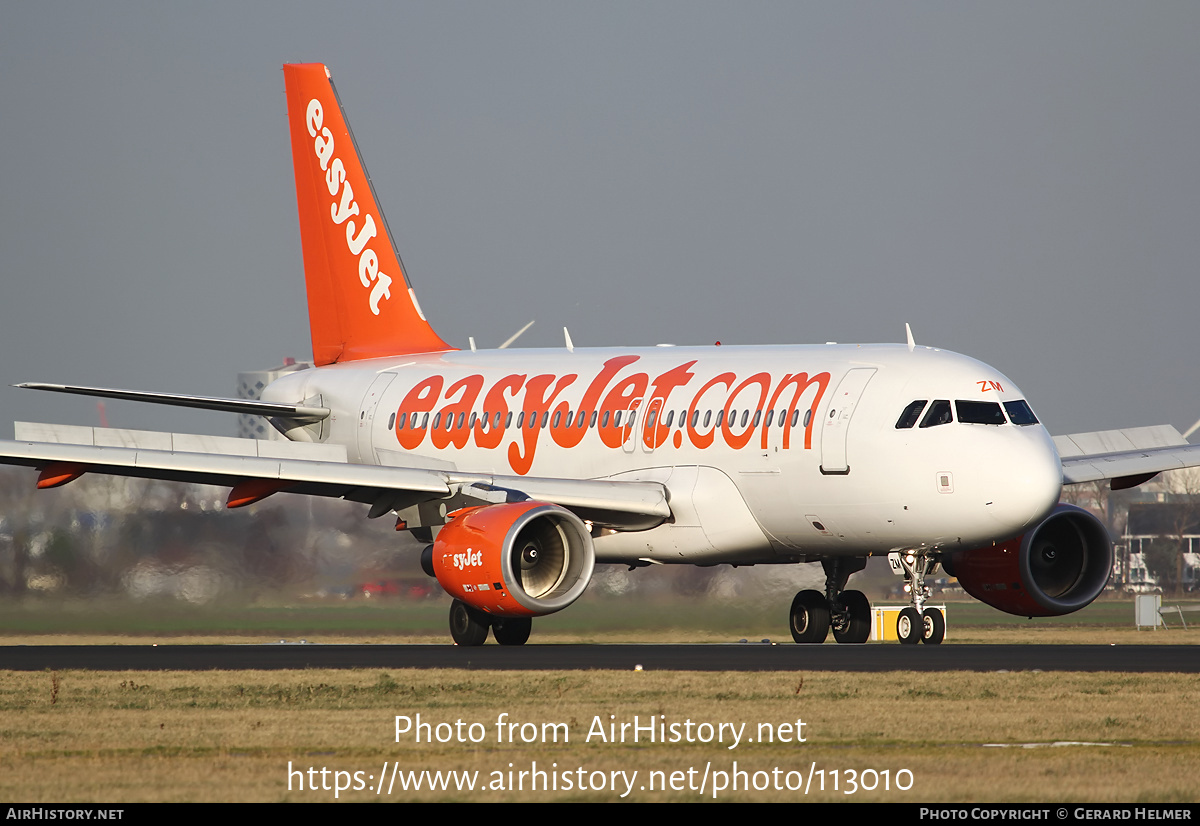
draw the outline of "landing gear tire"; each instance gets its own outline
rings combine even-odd
[[[933,608],[927,608],[922,617],[922,642],[929,645],[937,645],[943,641],[945,633],[945,620],[940,610]]]
[[[913,607],[909,606],[902,609],[899,613],[897,621],[897,636],[901,644],[914,645],[918,643],[922,637],[924,625],[922,619],[922,615]]]
[[[455,643],[461,646],[481,646],[486,640],[490,625],[485,615],[460,600],[454,600],[451,605],[449,615],[450,632]]]
[[[799,644],[818,644],[824,642],[830,627],[830,612],[825,596],[814,590],[804,590],[796,595],[791,606],[790,619],[791,632],[795,642]]]
[[[503,618],[495,620],[492,626],[493,636],[500,645],[506,645],[517,646],[525,644],[531,634],[532,619],[527,617],[518,617],[514,618]]]
[[[856,644],[865,643],[870,636],[871,626],[870,604],[868,598],[860,591],[851,590],[842,592],[838,598],[843,613],[843,622],[833,624],[834,639],[840,644]]]

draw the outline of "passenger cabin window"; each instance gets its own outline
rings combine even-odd
[[[1004,406],[1010,420],[1015,425],[1033,425],[1039,423],[1035,415],[1025,400],[1015,400],[1017,401],[1004,402]]]
[[[1000,425],[1007,424],[999,403],[993,402],[955,400],[958,422],[991,425]]]
[[[910,429],[915,426],[928,400],[917,400],[910,403],[904,410],[895,425],[895,429]]]
[[[951,423],[953,419],[950,400],[935,400],[930,406],[919,426],[921,428],[926,428]]]

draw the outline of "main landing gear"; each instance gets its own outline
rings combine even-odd
[[[531,617],[493,617],[459,600],[454,600],[450,606],[449,621],[451,635],[457,645],[464,646],[478,646],[484,643],[490,630],[498,643],[502,645],[523,645],[530,636],[532,624]]]
[[[898,565],[903,572],[911,605],[901,610],[897,620],[897,637],[902,644],[915,644],[922,642],[932,645],[941,644],[945,635],[945,619],[940,609],[924,606],[930,594],[930,589],[925,583],[925,577],[935,574],[939,563],[934,554],[927,551],[912,551],[889,554],[889,560],[894,566]]]
[[[790,627],[794,642],[802,644],[823,644],[831,628],[837,643],[865,643],[869,637],[871,629],[870,602],[861,591],[844,589],[849,576],[865,567],[866,557],[838,558],[821,561],[827,577],[825,594],[815,590],[800,591],[793,600],[790,613]]]

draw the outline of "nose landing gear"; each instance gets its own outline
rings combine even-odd
[[[922,642],[932,645],[941,644],[945,635],[945,619],[940,609],[924,606],[930,594],[930,589],[925,583],[925,577],[935,574],[939,564],[937,557],[930,551],[922,550],[889,554],[889,561],[894,568],[903,571],[911,604],[900,611],[897,621],[897,637],[902,644],[915,644]]]

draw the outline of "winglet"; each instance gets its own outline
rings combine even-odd
[[[532,320],[498,346],[498,349],[506,349],[511,345],[525,332],[534,325],[534,320]]]
[[[907,343],[908,351],[913,352],[915,348],[915,341],[909,323],[905,323]]]
[[[285,64],[285,81],[314,359],[317,365],[404,354],[452,350],[426,321],[412,290],[328,72],[323,64]]]

